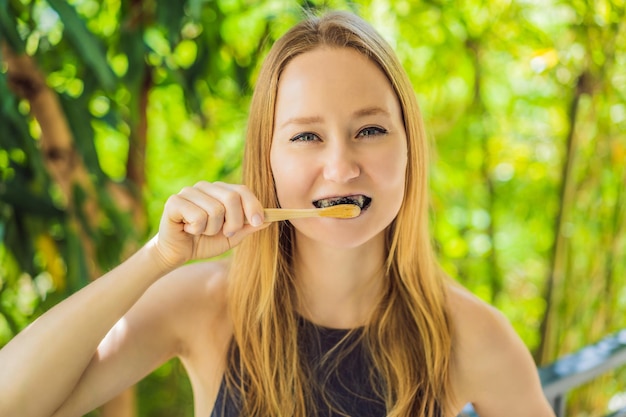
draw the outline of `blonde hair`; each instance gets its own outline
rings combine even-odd
[[[411,83],[392,49],[376,31],[359,17],[345,12],[331,12],[319,17],[309,17],[295,26],[274,44],[261,68],[251,103],[243,166],[243,181],[257,196],[265,207],[278,206],[269,158],[273,129],[276,95],[281,72],[294,57],[321,46],[353,48],[368,57],[386,74],[400,102],[408,144],[408,160],[404,201],[399,213],[386,232],[387,247],[385,292],[362,337],[382,384],[378,384],[390,417],[442,416],[452,396],[448,376],[451,351],[451,337],[446,306],[444,283],[434,258],[428,226],[427,143],[417,102]],[[236,391],[246,416],[288,416],[305,417],[307,413],[307,393],[311,388],[299,361],[296,308],[297,296],[292,269],[294,237],[292,226],[286,221],[249,236],[234,252],[229,277],[229,306],[234,328],[226,376],[229,389]]]

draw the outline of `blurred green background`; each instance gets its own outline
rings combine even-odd
[[[626,74],[626,6],[624,0],[294,1],[198,0],[0,0],[0,247],[0,347],[38,315],[119,262],[155,232],[165,198],[200,180],[238,181],[247,109],[258,66],[273,41],[299,20],[303,9],[336,8],[354,10],[373,24],[396,49],[415,86],[432,146],[432,229],[443,267],[456,279],[507,315],[540,366],[626,326]],[[137,416],[192,416],[192,394],[180,363],[172,360],[151,375],[137,387]],[[618,370],[570,394],[570,416],[602,415],[626,396],[626,374]]]

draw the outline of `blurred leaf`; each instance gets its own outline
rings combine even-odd
[[[180,31],[185,15],[185,8],[188,2],[185,0],[174,1],[166,0],[156,0],[157,21],[167,30],[169,44],[173,47],[180,41]]]
[[[82,96],[75,99],[64,95],[60,95],[61,102],[71,130],[80,154],[90,171],[98,181],[104,183],[105,177],[100,166],[94,141],[94,131],[91,123],[92,117],[89,111],[87,97]]]
[[[116,82],[116,78],[107,61],[103,45],[99,39],[91,32],[87,28],[83,20],[79,17],[74,8],[65,1],[61,0],[48,0],[48,2],[55,10],[59,15],[65,27],[65,31],[68,37],[87,66],[93,71],[101,86],[104,90],[111,91],[115,88]]]
[[[0,199],[5,203],[11,205],[13,209],[21,213],[30,215],[35,214],[44,216],[50,219],[54,218],[58,219],[64,217],[64,212],[55,206],[46,192],[39,194],[32,192],[27,184],[22,177],[17,177],[9,181],[3,182],[0,188]]]
[[[19,35],[17,28],[17,23],[14,17],[15,16],[8,0],[0,0],[0,42],[6,40],[12,50],[18,54],[24,53],[25,46],[24,43]]]

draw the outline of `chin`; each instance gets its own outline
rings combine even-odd
[[[380,238],[384,238],[384,232],[389,224],[386,223],[376,226],[372,224],[364,223],[355,219],[342,220],[330,219],[302,219],[291,221],[296,231],[296,236],[301,235],[306,240],[329,247],[339,249],[355,249]]]

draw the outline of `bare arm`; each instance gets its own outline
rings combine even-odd
[[[189,260],[210,258],[225,251],[259,228],[244,224],[244,217],[251,223],[254,215],[258,213],[262,216],[262,208],[254,196],[244,187],[225,184],[199,183],[170,198],[166,204],[158,235],[129,259],[113,270],[54,307],[17,336],[0,351],[0,416],[35,417],[57,415],[81,415],[78,409],[87,405],[97,406],[101,400],[120,387],[138,379],[173,353],[171,348],[176,336],[166,331],[156,345],[139,318],[149,316],[149,311],[159,307],[152,300],[137,304],[150,287],[161,277]],[[107,358],[109,364],[118,364],[109,371],[101,365],[103,356]],[[124,323],[133,323],[138,326],[131,332],[124,332]],[[138,314],[130,314],[120,321],[136,303]],[[122,366],[134,363],[131,358],[145,358],[135,366]],[[98,345],[109,334],[98,351]],[[158,295],[153,295],[148,300],[158,299]],[[115,331],[108,333],[117,322]]]
[[[136,383],[161,364],[173,357],[185,358],[196,346],[194,342],[198,336],[210,332],[213,344],[219,345],[223,340],[214,338],[218,331],[216,323],[224,323],[223,316],[226,304],[225,297],[225,263],[208,261],[190,264],[177,269],[159,280],[149,288],[104,338],[71,394],[58,410],[54,413],[53,417],[81,416],[115,396],[128,387]],[[217,368],[221,365],[220,358],[212,358]],[[203,354],[211,358],[211,348]]]
[[[3,370],[0,376],[0,415],[40,416],[45,415],[58,408],[77,383],[103,337],[154,281],[169,270],[153,256],[154,245],[150,244],[139,251],[123,264],[53,308],[18,335],[0,351],[0,366]]]

